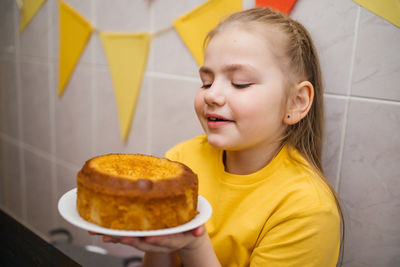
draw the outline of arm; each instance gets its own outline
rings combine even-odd
[[[181,263],[179,257],[176,252],[170,253],[169,253],[168,253],[146,252],[143,259],[142,267],[164,266],[167,267],[180,267]]]

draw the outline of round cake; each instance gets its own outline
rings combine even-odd
[[[126,230],[151,230],[167,228],[177,226],[190,221],[197,213],[198,185],[197,175],[189,168],[181,163],[146,155],[132,154],[110,154],[95,157],[87,161],[77,175],[77,209],[81,217],[88,221],[107,228]]]

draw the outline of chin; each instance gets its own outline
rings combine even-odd
[[[207,135],[207,139],[210,145],[212,145],[214,147],[225,150],[230,148],[230,146],[226,139],[228,139],[220,136]]]

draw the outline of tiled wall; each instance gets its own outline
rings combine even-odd
[[[109,71],[100,39],[96,33],[92,36],[62,98],[57,98],[58,64],[58,0],[48,0],[24,32],[19,35],[19,11],[14,0],[0,0],[0,207],[45,237],[50,229],[61,226],[72,230],[76,243],[102,245],[102,242],[71,226],[59,216],[56,207],[59,196],[76,185],[75,176],[85,160],[94,155],[112,152],[145,153],[159,155],[177,142],[201,133],[192,107],[193,97],[200,84],[197,73],[197,65],[173,29],[153,39],[135,118],[128,142],[124,144],[120,138],[117,113]],[[349,0],[298,0],[291,14],[309,29],[318,48],[325,81],[326,135],[323,159],[328,179],[339,193],[346,217],[346,234],[344,267],[375,266],[400,266],[400,258],[400,29]],[[153,32],[171,25],[172,20],[201,4],[205,0],[115,0],[65,0],[101,31],[144,31]],[[105,247],[113,253],[130,254],[132,250],[113,245]],[[252,1],[246,1],[248,7]]]

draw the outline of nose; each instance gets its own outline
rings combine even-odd
[[[204,100],[207,105],[211,105],[222,106],[225,104],[226,98],[223,88],[214,82],[211,86],[211,87],[206,90],[204,96]]]

